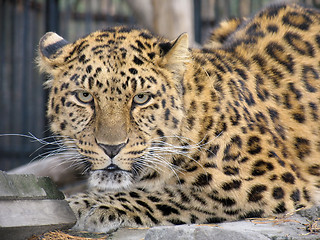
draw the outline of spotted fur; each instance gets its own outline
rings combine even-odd
[[[233,18],[226,20],[219,23],[218,26],[213,29],[209,38],[209,42],[204,45],[204,48],[217,48],[222,47],[224,43],[230,36],[231,39],[231,36],[237,29],[241,27],[241,24],[245,24],[243,23],[248,19],[244,18]]]
[[[149,31],[119,27],[95,32],[70,44],[55,33],[47,33],[40,42],[39,64],[42,71],[49,73],[53,77],[46,83],[50,91],[48,114],[53,132],[74,140],[73,148],[77,148],[83,159],[91,163],[90,191],[70,198],[70,203],[78,218],[76,228],[92,231],[108,231],[123,226],[135,227],[174,224],[197,223],[213,223],[281,214],[318,203],[318,194],[320,170],[320,16],[318,11],[294,5],[273,5],[242,23],[219,29],[226,33],[218,46],[207,44],[204,49],[188,50],[188,40],[185,34],[171,42],[153,35]]]

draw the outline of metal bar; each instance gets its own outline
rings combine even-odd
[[[39,119],[39,123],[34,123],[33,128],[36,136],[41,137],[45,137],[44,125],[46,120],[45,115],[45,99],[43,87],[43,77],[39,73],[37,67],[36,69],[33,62],[32,67],[31,83],[33,86],[37,86],[36,90],[33,90],[32,98],[31,100],[33,104],[32,105],[33,110],[35,119]],[[33,14],[32,26],[33,26],[32,36],[33,50],[32,48],[33,60],[36,56],[36,51],[40,37],[44,34],[45,30],[45,17],[44,13],[45,7],[43,3],[39,6],[41,7],[38,11],[34,11]],[[37,152],[38,155],[42,152]]]
[[[46,27],[45,27],[47,32],[50,31],[56,32],[59,33],[59,0],[47,0],[46,3],[46,23]]]
[[[15,19],[13,35],[13,63],[12,67],[13,71],[13,83],[12,87],[13,95],[12,107],[13,115],[12,119],[13,125],[12,133],[23,134],[23,127],[25,119],[23,115],[24,93],[23,68],[24,51],[21,49],[24,45],[23,40],[23,18],[24,6],[22,1],[16,1],[15,8]],[[17,153],[24,151],[24,145],[25,141],[22,137],[18,137],[14,139],[14,143],[13,145]]]
[[[30,104],[31,104],[28,98],[28,93],[27,91],[30,80],[29,76],[30,68],[28,62],[30,62],[30,56],[28,53],[30,48],[28,39],[29,29],[29,10],[30,0],[24,0],[23,3],[23,13],[22,20],[23,18],[21,33],[22,31],[23,46],[24,46],[21,52],[22,56],[21,60],[22,66],[22,72],[21,81],[22,89],[21,96],[22,100],[21,104],[22,112],[22,116],[21,116],[24,121],[22,121],[22,133],[24,134],[28,133],[29,124],[31,115],[28,114],[30,108]],[[27,144],[29,145],[25,145],[26,149],[30,144]]]
[[[45,16],[45,31],[47,32],[51,31],[59,33],[59,0],[48,0],[46,1]],[[45,102],[48,98],[49,94],[49,90],[45,88],[44,92],[44,96]],[[49,123],[47,118],[45,118],[45,126],[49,126]],[[49,136],[50,135],[49,131],[45,131],[45,136]],[[46,114],[45,109],[43,112],[43,116],[47,115]],[[46,79],[42,80],[45,81],[45,80]]]
[[[193,1],[194,7],[194,25],[195,41],[199,43],[201,43],[202,39],[201,32],[201,0],[195,0]]]
[[[7,1],[1,0],[1,9],[0,37],[0,85],[0,108],[2,116],[3,116],[0,120],[0,134],[7,133],[10,131],[11,124],[10,123],[10,107],[11,93],[9,83],[10,79],[9,78],[10,69],[8,69],[10,60],[6,56],[10,55],[9,48],[6,46],[11,43],[10,38],[11,36],[10,31],[12,30],[11,21],[11,7]],[[10,147],[11,142],[10,137],[0,137],[0,151],[8,151]],[[10,160],[6,158],[0,153],[0,169],[8,170],[8,164],[10,164]]]

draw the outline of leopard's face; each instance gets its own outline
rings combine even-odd
[[[179,136],[180,126],[183,117],[182,92],[177,83],[179,81],[177,72],[170,71],[163,62],[168,47],[172,47],[169,42],[160,44],[158,39],[136,30],[131,31],[129,39],[127,32],[120,29],[113,29],[109,31],[94,33],[72,44],[63,45],[53,58],[55,62],[59,59],[64,62],[54,68],[53,79],[50,83],[50,94],[48,108],[48,115],[51,122],[51,128],[54,133],[71,138],[73,145],[85,160],[90,162],[91,166],[90,184],[101,190],[108,190],[126,188],[153,174],[165,173],[169,163],[163,163],[161,154],[171,154],[158,151],[160,147],[171,143],[171,136]],[[48,40],[44,39],[43,45]]]

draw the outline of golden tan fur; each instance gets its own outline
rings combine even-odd
[[[123,226],[145,226],[192,223],[210,223],[281,214],[317,204],[320,172],[320,127],[319,123],[320,111],[320,66],[320,16],[316,10],[302,8],[296,5],[274,5],[243,22],[233,20],[230,26],[224,25],[213,34],[213,40],[202,49],[188,50],[187,35],[182,35],[175,41],[170,42],[142,30],[119,27],[93,33],[70,44],[51,32],[40,41],[40,65],[42,70],[51,74],[48,114],[53,132],[67,137],[70,147],[78,149],[81,160],[91,163],[90,184],[92,188],[89,193],[77,195],[69,200],[78,218],[77,228],[93,231],[108,231]]]

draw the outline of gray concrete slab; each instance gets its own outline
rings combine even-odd
[[[33,175],[9,175],[4,172],[0,171],[0,199],[4,199],[9,200],[20,198],[20,199],[37,198],[42,198],[42,199],[46,198],[46,193],[43,188],[41,188],[38,184],[38,178]]]
[[[246,220],[233,222],[229,222],[213,225],[193,225],[163,226],[155,227],[145,230],[133,230],[128,228],[120,229],[107,239],[118,240],[166,240],[170,239],[177,240],[254,240],[320,240],[320,232],[311,234],[306,229],[306,225],[309,221],[318,219],[320,211],[320,207],[313,207],[313,208],[301,211],[299,213],[289,217],[274,219],[264,219]]]
[[[26,239],[34,235],[41,234],[48,231],[52,231],[58,229],[67,229],[72,227],[76,220],[72,211],[66,201],[62,200],[16,200],[14,201],[0,201],[0,210],[1,214],[0,221],[0,239],[13,239],[17,240],[22,239]]]
[[[0,171],[0,239],[12,239],[17,240],[21,239],[25,240],[33,235],[38,235],[48,231],[59,229],[67,229],[72,227],[75,223],[76,219],[69,205],[64,199],[64,195],[58,190],[53,182],[47,177],[36,177],[33,175],[9,175],[4,172]]]
[[[219,224],[215,226],[193,225],[167,226],[154,227],[147,231],[144,240],[165,240],[169,239],[180,240],[211,240],[209,239],[218,240],[320,240],[320,235],[316,234],[310,234],[305,230],[305,226],[293,217],[291,221],[275,224],[271,220],[270,222],[264,221],[259,222],[243,221],[231,222]],[[133,237],[129,240],[140,240],[138,236],[134,239]],[[119,240],[123,240],[120,238],[113,238]]]
[[[72,227],[72,223],[75,222],[75,218],[71,209],[66,201],[60,200],[18,200],[6,201],[0,200],[0,210],[1,214],[0,221],[0,227],[16,227],[46,225],[68,224],[67,227]]]
[[[145,238],[146,234],[149,230],[148,228],[141,229],[129,228],[123,228],[111,234],[111,236],[106,239],[109,240],[141,240]]]
[[[8,174],[0,170],[0,199],[3,200],[29,199],[64,199],[63,193],[59,191],[54,183],[50,178],[46,177],[37,177],[31,174]]]

